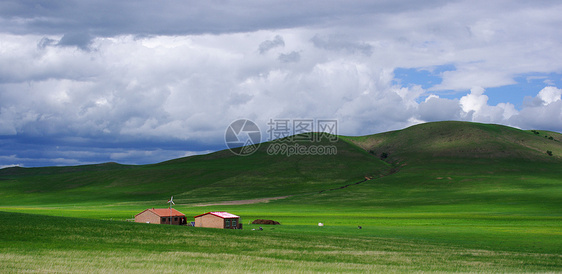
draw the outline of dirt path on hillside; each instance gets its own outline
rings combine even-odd
[[[245,200],[225,201],[209,203],[202,203],[188,205],[195,207],[211,206],[224,205],[240,205],[262,203],[268,203],[269,201],[283,199],[294,196],[295,195],[286,195],[288,196],[283,196],[267,198],[251,199]],[[332,191],[340,189],[344,189],[353,185],[358,185],[365,182],[377,178],[371,177],[366,177],[363,180],[336,188],[322,190],[317,193],[322,193],[328,191]],[[385,174],[381,174],[378,178],[391,175],[397,173],[401,167],[407,164],[401,164],[403,165],[393,167]]]
[[[227,205],[243,205],[247,204],[264,203],[268,203],[269,201],[283,199],[287,198],[292,196],[293,195],[289,195],[287,196],[283,196],[268,198],[251,199],[247,200],[226,201],[217,202],[211,203],[207,203],[193,204],[190,206],[199,207],[206,206]]]
[[[369,181],[377,178],[371,177],[364,177],[366,178],[362,180],[357,182],[345,185],[340,187],[329,189],[322,190],[317,193],[322,193],[328,191],[332,191],[342,189],[344,189],[353,185],[358,185],[367,181]],[[404,166],[407,164],[403,164],[401,165],[392,167],[387,174],[382,174],[378,177],[380,178],[394,174],[398,172],[402,166]]]

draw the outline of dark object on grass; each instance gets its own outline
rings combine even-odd
[[[358,229],[362,229],[362,226],[358,226]]]
[[[276,221],[272,220],[257,219],[253,221],[252,224],[259,224],[276,225],[280,225],[280,223]]]
[[[382,154],[381,152],[380,159],[384,160],[384,159],[388,158],[389,154],[388,156],[388,153],[384,152]]]

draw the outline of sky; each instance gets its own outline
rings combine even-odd
[[[451,120],[501,124],[523,129],[562,131],[562,1],[483,1],[475,0],[443,1],[396,0],[354,1],[229,1],[140,0],[134,1],[86,0],[36,1],[26,0],[1,0],[0,5],[0,167],[21,166],[25,167],[75,165],[114,162],[125,164],[145,164],[225,149],[225,132],[231,122],[240,119],[249,119],[259,126],[265,139],[269,122],[284,119],[337,120],[337,134],[358,136],[400,129],[424,122]]]

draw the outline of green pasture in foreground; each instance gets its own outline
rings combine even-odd
[[[562,229],[561,172],[555,163],[516,163],[505,161],[494,167],[473,162],[470,171],[451,163],[442,165],[447,169],[431,169],[429,165],[404,166],[399,172],[340,189],[318,193],[300,194],[266,203],[235,205],[195,206],[191,204],[178,204],[174,207],[190,217],[209,211],[227,211],[242,216],[244,231],[235,231],[139,224],[123,222],[147,207],[166,207],[165,199],[151,203],[101,202],[0,207],[4,211],[35,213],[56,216],[53,220],[45,216],[12,214],[1,227],[1,231],[32,230],[26,239],[6,237],[1,240],[3,266],[44,271],[73,271],[79,268],[95,271],[139,270],[143,267],[158,272],[187,267],[199,271],[219,271],[225,267],[239,272],[292,271],[328,272],[361,271],[460,271],[515,272],[562,271]],[[257,218],[277,220],[282,226],[263,226],[265,231],[251,231],[258,226],[247,224]],[[69,248],[69,239],[78,239],[79,248]],[[44,235],[50,244],[45,245],[42,252],[33,250],[44,244]],[[111,265],[102,263],[106,256],[110,256]],[[91,220],[64,218],[58,216],[89,218]],[[54,226],[59,234],[39,231],[51,231]],[[183,239],[169,247],[165,241],[174,242]],[[93,261],[84,261],[83,257],[91,257]],[[326,225],[321,228],[317,226],[318,221]],[[154,239],[151,235],[163,234]]]
[[[368,226],[360,230],[347,226],[282,225],[273,227],[269,226],[262,231],[252,229],[258,226],[249,225],[243,230],[223,230],[121,222],[0,212],[1,224],[0,245],[0,272],[177,272],[181,271],[242,272],[377,272],[398,271],[402,272],[421,271],[528,272],[561,270],[562,258],[560,254],[491,250],[465,247],[452,244],[430,242],[420,239],[402,239],[377,235],[380,229]]]
[[[420,125],[400,131],[361,137],[343,137],[336,143],[325,141],[320,144],[337,146],[338,154],[319,156],[268,156],[263,145],[255,155],[239,157],[227,152],[178,159],[154,165],[132,166],[109,164],[73,167],[0,169],[0,268],[0,272],[127,272],[217,271],[244,272],[290,271],[331,272],[354,271],[358,272],[421,271],[525,272],[562,271],[562,136],[556,133],[524,131],[501,126],[470,123],[445,122]],[[241,216],[244,229],[235,231],[129,223],[125,221],[148,207],[167,207],[166,201],[172,194],[177,203],[175,208],[186,214],[189,221],[193,216],[210,211],[227,211]],[[288,196],[271,202],[240,205],[200,205],[215,202],[273,197]],[[254,231],[249,222],[257,218],[278,220],[282,226],[264,226],[264,231]]]
[[[176,268],[188,268],[198,271],[219,271],[226,267],[235,272],[298,271],[324,272],[365,271],[460,271],[517,272],[562,271],[562,208],[560,174],[556,163],[503,163],[497,166],[472,164],[470,172],[451,164],[443,164],[447,169],[432,169],[428,166],[405,166],[394,175],[374,179],[342,189],[296,195],[283,199],[258,204],[201,206],[179,203],[175,207],[190,218],[207,211],[229,211],[242,217],[244,231],[221,231],[207,229],[138,224],[123,221],[148,207],[166,207],[166,200],[140,203],[93,201],[87,203],[2,206],[0,211],[22,212],[52,215],[55,219],[38,215],[3,214],[1,246],[1,272],[27,269],[41,272],[110,271],[172,271]],[[249,222],[259,218],[271,219],[281,222],[281,226],[264,226],[264,231],[252,231]],[[10,236],[14,230],[31,231],[20,238]],[[164,242],[184,239],[170,247]],[[324,222],[325,228],[318,227],[317,222]],[[59,218],[60,216],[90,219]],[[69,248],[72,242],[80,247]],[[155,239],[154,234],[164,234]]]

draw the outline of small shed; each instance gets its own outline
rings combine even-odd
[[[242,229],[242,225],[240,222],[240,217],[236,215],[231,214],[227,212],[208,212],[194,217],[195,221],[195,227],[219,228],[224,229]]]
[[[171,208],[149,208],[136,215],[135,216],[135,222],[147,223],[164,224],[182,225],[186,225],[186,218],[184,214],[175,209]]]

